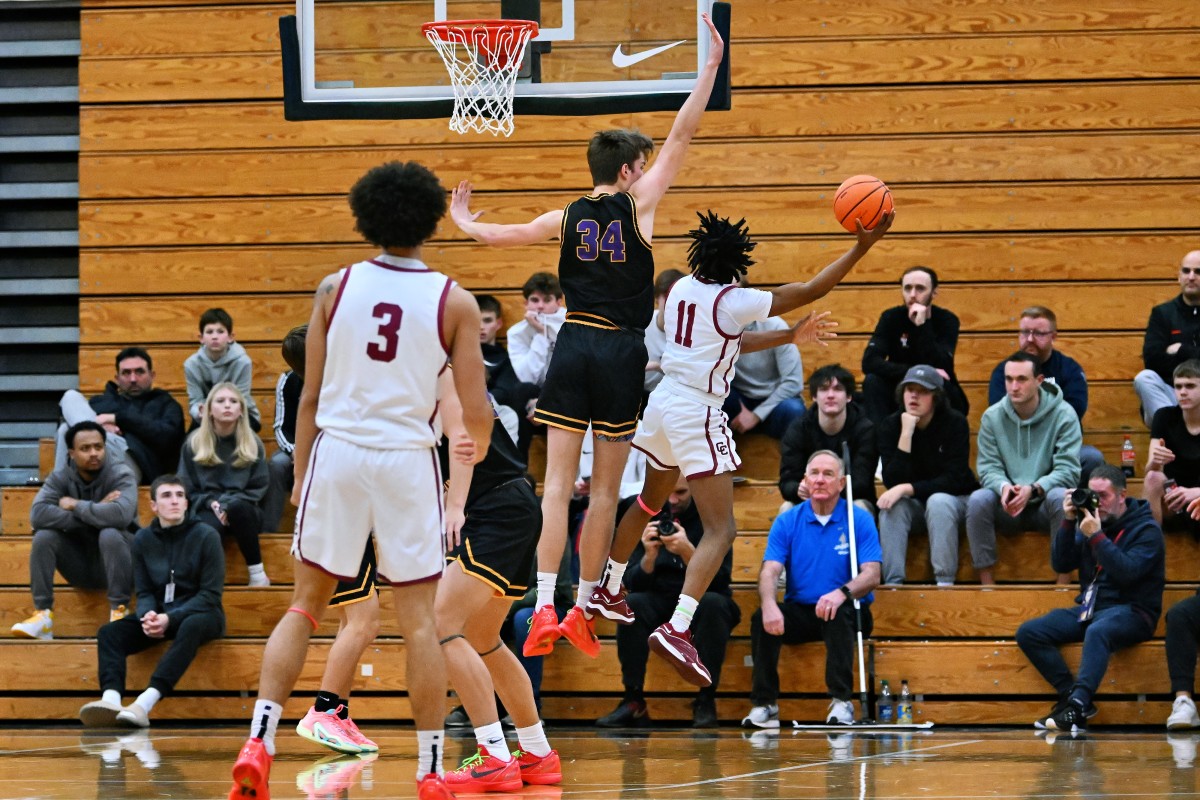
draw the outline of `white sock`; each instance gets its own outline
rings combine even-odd
[[[607,560],[607,568],[605,583],[605,588],[610,594],[615,595],[620,591],[622,581],[627,565],[624,563],[617,562],[610,558]]]
[[[698,605],[698,601],[686,595],[681,594],[675,611],[669,622],[671,626],[675,631],[682,632],[689,629],[696,609]]]
[[[537,574],[537,598],[535,604],[535,611],[545,606],[553,606],[554,592],[557,579],[557,573],[539,572]]]
[[[260,563],[248,565],[248,574],[252,577],[261,575],[265,576],[265,571],[263,563],[259,562]]]
[[[140,706],[148,714],[150,713],[158,701],[162,699],[162,695],[160,691],[150,686],[136,698],[134,702]]]
[[[418,746],[418,762],[417,777],[418,781],[430,774],[444,775],[443,762],[443,752],[444,730],[431,730],[425,731],[417,730]]]
[[[120,706],[122,698],[120,692],[116,690],[105,690],[102,695],[101,701],[119,706]]]
[[[585,605],[593,592],[600,582],[598,581],[589,581],[581,578],[578,585],[577,597],[575,604],[582,609],[585,608]]]
[[[506,745],[502,724],[498,721],[491,724],[473,729],[477,742],[484,749],[486,753],[499,760],[507,762],[513,758]]]
[[[539,757],[544,757],[550,753],[551,749],[544,731],[544,724],[540,721],[534,725],[524,728],[516,728],[520,749]]]
[[[282,705],[274,702],[260,699],[256,701],[252,718],[250,732],[250,737],[261,739],[268,755],[275,756],[275,736],[282,712]]]

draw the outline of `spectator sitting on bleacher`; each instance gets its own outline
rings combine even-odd
[[[82,421],[68,428],[65,437],[70,463],[50,474],[35,498],[31,511],[31,524],[34,531],[30,554],[30,575],[35,614],[10,628],[14,635],[39,639],[53,639],[53,581],[56,568],[71,586],[92,589],[107,588],[111,620],[126,616],[133,580],[130,547],[134,535],[129,530],[137,515],[137,484],[126,463],[109,458],[105,445],[106,432],[98,422]]]
[[[865,412],[875,425],[897,410],[896,387],[911,366],[922,364],[933,366],[942,375],[951,407],[965,415],[969,408],[966,397],[954,376],[954,360],[960,324],[956,314],[932,303],[938,292],[938,277],[932,267],[912,266],[902,274],[900,282],[904,303],[883,312],[864,351],[862,362],[863,382],[862,389]]]
[[[957,572],[959,531],[966,514],[968,496],[979,486],[969,466],[970,434],[967,418],[949,406],[942,376],[930,365],[918,365],[909,370],[898,388],[902,395],[902,410],[891,415],[880,424],[879,449],[882,458],[883,482],[889,489],[879,497],[879,530],[883,555],[883,583],[902,584],[905,579],[909,531],[923,529],[928,533],[931,561],[937,586],[953,585]]]
[[[210,308],[199,317],[199,339],[201,343],[199,350],[185,360],[184,367],[190,414],[194,427],[200,424],[204,415],[203,403],[214,386],[223,382],[233,383],[243,395],[248,406],[249,424],[255,433],[261,430],[260,414],[252,396],[252,362],[244,347],[235,341],[232,318],[223,308]]]
[[[743,352],[738,359],[728,395],[722,407],[728,418],[730,427],[737,433],[745,433],[756,429],[775,439],[781,439],[790,425],[805,414],[805,405],[801,395],[804,387],[802,360],[797,345],[790,342],[779,346],[747,353]],[[743,334],[759,331],[781,331],[791,327],[781,317],[770,317],[765,320],[749,322],[743,330]],[[744,288],[747,284],[744,276],[738,285]]]
[[[248,566],[250,586],[269,586],[270,582],[263,567],[259,540],[262,518],[260,504],[268,488],[269,474],[262,442],[252,431],[248,422],[245,398],[234,384],[224,381],[212,388],[204,403],[205,413],[199,427],[190,434],[184,445],[177,472],[188,491],[189,504],[195,516],[222,534],[232,534]]]
[[[151,507],[156,519],[136,534],[132,549],[136,589],[136,613],[103,625],[97,635],[98,670],[102,699],[85,704],[80,710],[80,719],[87,727],[110,727],[116,725],[142,728],[149,727],[149,714],[157,702],[172,690],[192,662],[200,645],[224,635],[225,618],[221,602],[225,577],[224,554],[219,535],[210,526],[189,517],[186,490],[176,475],[163,475],[151,484]],[[166,640],[172,640],[150,678],[148,687],[128,707],[120,705],[125,686],[127,657]]]
[[[1044,530],[1050,534],[1059,529],[1062,519],[1062,496],[1078,484],[1080,470],[1078,456],[1082,438],[1078,417],[1065,401],[1060,386],[1043,383],[1038,358],[1019,350],[1003,363],[1007,396],[984,411],[977,438],[977,474],[982,487],[971,494],[968,502],[966,527],[974,565],[982,585],[994,585],[997,527],[1013,533],[1020,530]],[[1059,575],[1059,583],[1066,583],[1068,575]]]
[[[281,346],[282,357],[290,369],[280,375],[276,389],[274,432],[278,448],[268,461],[269,477],[268,490],[262,501],[262,531],[267,532],[278,532],[286,499],[290,497],[294,482],[294,459],[295,429],[299,400],[304,381],[306,324],[293,328],[285,337]]]
[[[156,477],[174,468],[185,433],[183,414],[179,404],[167,391],[153,388],[155,376],[150,355],[141,347],[126,347],[117,354],[115,380],[107,382],[104,393],[87,400],[77,390],[68,390],[61,399],[60,406],[64,422],[59,428],[55,453],[55,470],[62,469],[67,464],[67,449],[62,436],[67,428],[85,420],[96,421],[107,431],[106,445],[110,460],[124,460],[139,483],[148,484]]]
[[[810,456],[805,475],[810,499],[777,517],[771,527],[758,580],[758,593],[762,607],[753,614],[751,625],[752,674],[751,711],[742,721],[743,727],[778,728],[778,699],[780,688],[778,663],[782,645],[824,640],[826,651],[825,684],[832,699],[825,722],[849,725],[854,722],[853,677],[856,637],[856,614],[852,600],[860,599],[862,635],[868,638],[873,628],[871,591],[879,585],[881,554],[877,530],[870,514],[858,507],[850,508],[841,496],[846,480],[842,460],[830,451],[819,451]],[[853,516],[858,574],[851,572],[849,537],[849,516]],[[782,605],[777,600],[778,580],[786,567],[786,586]]]
[[[1119,468],[1103,464],[1092,473],[1087,486],[1095,496],[1093,509],[1076,508],[1070,495],[1063,496],[1064,519],[1051,538],[1052,567],[1061,574],[1079,569],[1081,591],[1073,607],[1057,609],[1021,625],[1016,634],[1017,643],[1033,665],[1060,697],[1048,715],[1034,722],[1036,728],[1073,732],[1086,729],[1088,719],[1097,713],[1092,699],[1102,680],[1112,653],[1152,638],[1161,612],[1165,577],[1165,551],[1162,531],[1149,512],[1147,502],[1126,497],[1126,479]],[[1078,672],[1073,676],[1059,649],[1062,644],[1083,642]]]
[[[1152,422],[1148,459],[1144,478],[1143,497],[1148,500],[1154,519],[1167,530],[1188,530],[1194,535],[1200,534],[1200,524],[1186,513],[1186,507],[1200,496],[1200,360],[1192,359],[1179,364],[1174,370],[1173,381],[1177,404],[1161,408],[1156,413]],[[1168,489],[1168,481],[1175,484]]]
[[[550,360],[559,331],[565,322],[567,310],[561,304],[563,295],[557,276],[548,272],[537,272],[530,276],[522,288],[526,309],[524,319],[509,328],[506,335],[508,352],[514,371],[520,380],[541,387],[545,381]]]
[[[488,293],[474,296],[480,308],[481,323],[480,340],[486,374],[486,386],[497,404],[501,420],[526,461],[533,428],[530,418],[539,393],[539,386],[521,381],[517,376],[507,349],[497,342],[498,333],[503,327],[502,306],[496,298]]]
[[[1185,361],[1200,358],[1200,250],[1193,250],[1184,255],[1179,268],[1178,281],[1182,291],[1173,299],[1152,308],[1145,333],[1142,352],[1145,369],[1134,377],[1134,388],[1140,403],[1145,424],[1150,427],[1159,408],[1175,405],[1176,399],[1172,387],[1173,369]]]
[[[1053,311],[1043,306],[1032,306],[1023,310],[1019,319],[1018,342],[1019,349],[1032,355],[1039,360],[1045,382],[1057,384],[1062,390],[1064,400],[1074,409],[1081,424],[1088,407],[1088,389],[1086,375],[1077,361],[1055,349],[1057,334],[1057,319]],[[1097,448],[1085,444],[1081,446],[1079,457],[1081,469],[1080,487],[1086,486],[1087,477],[1095,467],[1106,462]],[[993,405],[1003,399],[1005,392],[1004,361],[1000,361],[994,369],[989,382],[988,403]]]
[[[626,727],[650,723],[643,692],[646,667],[650,652],[649,635],[672,617],[683,585],[687,566],[704,534],[703,525],[685,478],[681,476],[662,514],[650,519],[629,561],[622,581],[629,592],[625,599],[636,617],[631,624],[617,626],[617,651],[622,670],[623,698],[614,710],[596,721],[599,727]],[[699,658],[711,675],[712,684],[699,689],[693,702],[693,728],[710,728],[718,725],[715,701],[729,636],[742,617],[730,591],[733,563],[730,549],[695,610],[691,628]],[[660,522],[673,530],[665,534]]]
[[[856,504],[873,514],[876,492],[874,475],[878,457],[875,428],[859,404],[854,402],[855,377],[838,363],[820,367],[811,374],[808,381],[808,389],[813,402],[804,415],[791,423],[781,441],[781,452],[779,488],[784,500],[780,513],[809,498],[809,491],[803,480],[809,457],[818,450],[827,450],[841,454],[843,442],[848,444],[851,452],[851,488]]]
[[[645,343],[648,357],[644,382],[644,391],[648,394],[660,383],[664,375],[661,365],[661,361],[666,345],[666,333],[655,322],[664,311],[667,298],[671,288],[678,280],[684,277],[684,273],[677,269],[670,268],[663,271],[656,277],[654,285],[656,313],[654,320],[645,330]]]

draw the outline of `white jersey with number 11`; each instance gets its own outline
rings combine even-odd
[[[668,294],[664,314],[666,344],[661,362],[666,388],[713,407],[719,407],[728,395],[736,361],[740,353],[741,335],[747,324],[769,318],[773,297],[771,293],[756,289],[739,287],[735,284],[718,284],[687,276],[674,283]]]

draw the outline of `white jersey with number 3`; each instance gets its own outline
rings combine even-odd
[[[666,344],[661,362],[665,378],[660,387],[690,397],[712,407],[719,407],[728,395],[736,361],[740,353],[742,330],[751,322],[769,318],[773,297],[770,292],[728,284],[718,284],[687,276],[675,282],[668,294],[664,314]]]
[[[325,365],[316,420],[318,428],[334,437],[372,449],[410,449],[434,447],[441,436],[438,406],[437,378],[448,362],[448,348],[442,326],[447,297],[455,282],[417,260],[385,255],[345,268],[328,323]]]

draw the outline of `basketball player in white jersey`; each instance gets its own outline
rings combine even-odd
[[[297,414],[293,502],[298,506],[292,552],[296,559],[292,604],[274,630],[265,648],[251,731],[233,769],[231,800],[269,800],[268,780],[279,716],[305,661],[309,641],[339,580],[351,579],[358,571],[369,533],[376,531],[379,582],[392,584],[406,656],[406,678],[418,735],[418,798],[436,800],[453,797],[442,776],[442,723],[446,693],[446,673],[434,621],[434,596],[443,567],[442,481],[435,447],[439,437],[437,377],[452,359],[466,433],[455,445],[455,457],[472,463],[486,455],[492,424],[478,335],[480,315],[473,297],[447,277],[429,269],[420,259],[422,242],[432,236],[447,207],[446,193],[432,172],[415,162],[393,162],[372,169],[352,187],[349,199],[359,232],[384,252],[326,277],[318,288],[308,329],[305,382]]]
[[[895,212],[884,217],[871,232],[858,227],[856,243],[809,282],[790,283],[767,291],[737,286],[752,261],[747,254],[755,247],[742,220],[735,224],[710,212],[693,232],[688,257],[691,273],[671,286],[661,318],[667,341],[661,361],[664,377],[651,394],[632,445],[646,454],[649,462],[643,490],[619,522],[605,579],[588,600],[587,609],[626,624],[633,620],[621,583],[625,565],[642,536],[653,536],[658,527],[646,524],[661,509],[683,472],[703,523],[704,535],[687,566],[684,586],[673,616],[650,635],[650,649],[667,659],[685,680],[699,686],[711,685],[711,677],[692,644],[690,628],[693,613],[737,535],[733,514],[733,472],[741,465],[722,408],[740,351],[772,347],[793,340],[793,330],[769,332],[743,344],[742,331],[747,324],[790,311],[824,297],[889,229]],[[810,342],[833,336],[824,315],[810,315],[806,323]]]

